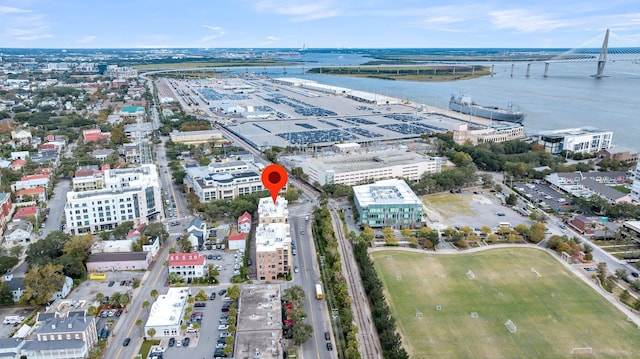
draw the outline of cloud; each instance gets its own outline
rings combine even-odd
[[[205,25],[201,25],[201,26],[214,32],[213,34],[207,35],[201,38],[200,41],[203,42],[211,41],[212,40],[223,36],[226,34],[226,30],[224,28],[216,26]]]
[[[553,19],[554,15],[544,14],[539,14],[522,9],[514,9],[510,10],[493,11],[489,13],[490,20],[496,29],[512,29],[520,33],[541,33],[550,32],[559,28],[567,27],[571,25],[571,21],[560,19]]]
[[[260,46],[272,45],[273,44],[280,41],[281,39],[277,37],[273,36],[268,36],[267,35],[266,40],[268,40],[261,43],[260,42]]]
[[[302,0],[263,0],[256,3],[256,9],[261,12],[273,13],[291,17],[293,22],[299,22],[310,21],[325,18],[335,17],[340,15],[340,11],[336,7],[335,2],[331,0],[306,1]]]
[[[32,12],[31,10],[23,9],[12,7],[4,6],[0,6],[0,15],[7,14],[23,13],[27,13]]]
[[[77,40],[76,42],[79,43],[83,44],[87,44],[92,42],[98,37],[91,35],[89,35]]]

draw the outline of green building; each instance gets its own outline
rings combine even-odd
[[[422,221],[422,212],[423,206],[421,201],[403,180],[394,179],[378,181],[373,184],[362,185],[353,187],[355,205],[360,217],[360,225],[375,228],[391,227],[396,229],[407,228],[417,228],[421,227]]]

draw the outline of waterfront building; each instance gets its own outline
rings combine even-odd
[[[146,224],[152,220],[160,217],[162,209],[161,194],[156,166],[152,164],[144,164],[139,167],[114,169],[103,167],[102,188],[82,191],[71,191],[67,193],[67,203],[65,204],[66,230],[71,236],[90,232],[94,233],[105,230],[111,230],[124,221],[133,221],[135,225]]]
[[[395,229],[420,227],[422,222],[422,202],[409,187],[405,181],[396,179],[378,181],[373,184],[362,185],[353,187],[355,207],[359,214],[360,226],[368,226],[374,228],[390,227]]]
[[[594,127],[583,127],[581,128],[559,129],[560,130],[544,131],[539,133],[537,143],[543,146],[544,150],[553,154],[559,154],[566,150],[571,153],[594,154],[611,147],[612,143],[613,131],[600,130]]]

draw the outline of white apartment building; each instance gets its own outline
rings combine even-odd
[[[288,222],[288,214],[287,201],[282,197],[278,197],[275,205],[271,197],[267,197],[260,200],[258,208],[259,223],[256,229],[256,258],[257,280],[274,280],[283,275],[291,271],[292,264],[291,239],[290,226]]]
[[[636,203],[640,202],[640,162],[639,162],[634,171],[633,181],[630,194],[629,194],[632,200]]]
[[[107,169],[103,171],[102,189],[79,191],[81,192],[71,191],[67,193],[67,201],[65,205],[66,230],[69,234],[74,235],[90,232],[94,233],[106,230],[111,230],[124,221],[133,221],[135,225],[146,224],[160,216],[162,211],[161,191],[156,166],[152,164],[145,164],[139,167],[118,169]]]
[[[240,195],[253,193],[265,190],[261,180],[260,170],[252,164],[241,161],[230,161],[225,163],[212,163],[206,166],[186,168],[186,174],[184,180],[187,187],[187,191],[196,194],[200,202],[207,202],[213,200],[221,199],[230,201]]]
[[[592,127],[584,127],[582,128],[574,128],[540,132],[538,136],[538,143],[543,146],[546,151],[552,154],[558,154],[565,150],[574,153],[580,153],[585,154],[596,153],[611,147],[612,143],[613,132],[602,130]]]
[[[405,149],[395,148],[391,150],[386,150],[327,155],[319,157],[289,157],[285,159],[295,167],[301,167],[304,173],[308,175],[308,183],[317,182],[321,185],[330,184],[339,184],[351,186],[361,184],[369,181],[401,177],[416,182],[425,173],[440,173],[443,160],[437,157],[424,156],[414,152],[409,152]]]

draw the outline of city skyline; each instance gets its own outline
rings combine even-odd
[[[640,46],[640,10],[634,1],[568,1],[560,3],[543,0],[531,4],[520,1],[497,0],[484,3],[459,1],[432,1],[427,5],[415,0],[386,1],[288,0],[233,1],[218,4],[199,0],[180,2],[166,0],[150,1],[146,0],[114,1],[97,6],[93,3],[78,1],[5,0],[0,2],[0,47],[11,48],[298,48],[305,46],[311,48],[518,48],[556,48],[597,47],[601,43],[605,29],[611,28],[610,47]]]

